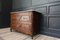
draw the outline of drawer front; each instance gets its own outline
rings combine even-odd
[[[32,35],[32,14],[31,13],[27,14],[29,13],[20,13],[19,15],[18,13],[17,19],[18,23],[17,21],[17,30],[20,32],[27,34]]]
[[[18,12],[20,13],[15,13],[11,14],[11,27],[15,30],[19,32],[26,33],[24,34],[32,35],[32,12],[21,12],[23,13]]]
[[[27,23],[23,24],[19,25],[20,26],[16,28],[18,28],[18,32],[19,31],[26,34],[31,35],[32,35],[32,25],[30,24],[25,24]]]

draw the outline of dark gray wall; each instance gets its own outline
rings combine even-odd
[[[47,35],[54,36],[55,37],[59,37],[60,39],[60,0],[32,0],[32,5],[36,12],[37,11],[41,13],[42,13],[43,17],[43,21],[41,22],[43,22],[42,26],[39,27],[42,27],[42,31],[40,28],[41,32],[40,33]]]
[[[32,0],[13,0],[13,10],[26,10],[24,9],[28,8],[32,6]]]
[[[32,5],[44,4],[49,3],[60,1],[60,0],[32,0]]]
[[[0,1],[0,13],[1,11],[1,0]]]
[[[9,27],[10,23],[10,13],[12,9],[12,0],[1,0],[1,6],[0,19],[0,28],[7,27]]]

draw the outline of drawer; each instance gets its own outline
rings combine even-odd
[[[32,33],[32,25],[30,24],[22,24],[17,28],[21,31],[19,32],[23,32],[23,33],[31,35]]]

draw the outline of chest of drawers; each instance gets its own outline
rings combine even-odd
[[[40,21],[39,23],[40,19],[40,13],[39,13],[35,11],[26,11],[22,12],[18,11],[19,12],[11,12],[11,32],[13,28],[14,32],[15,31],[19,32],[33,36],[34,35],[38,34],[40,26],[39,27],[40,23],[39,25]]]

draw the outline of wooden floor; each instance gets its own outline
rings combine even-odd
[[[3,28],[5,29],[0,29],[0,40],[32,40],[30,36],[28,35],[26,35],[21,33],[15,32],[10,32],[10,28]],[[39,34],[39,35],[34,36],[33,40],[60,40],[59,38],[56,38],[44,35]]]

